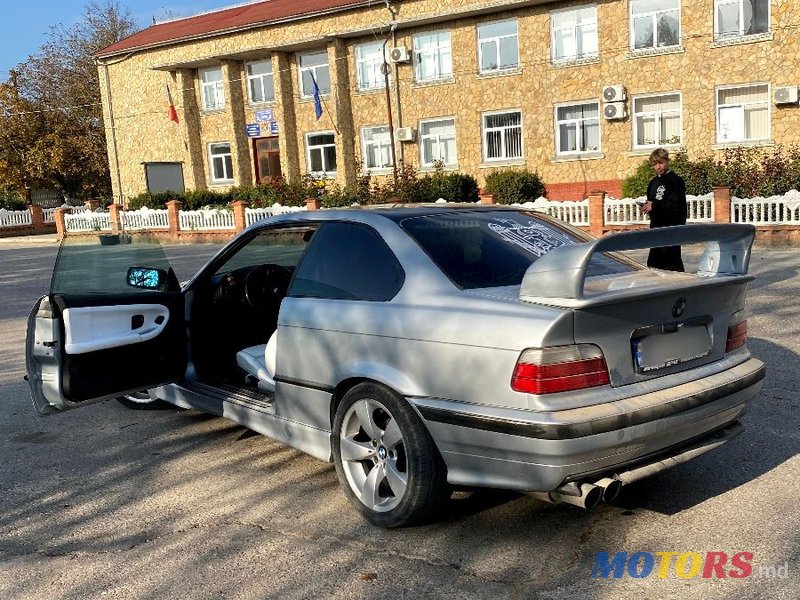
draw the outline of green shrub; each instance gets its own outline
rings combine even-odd
[[[216,208],[228,208],[233,199],[231,191],[196,190],[184,192],[182,200],[182,210],[198,210],[205,206],[210,206]]]
[[[11,211],[18,211],[26,209],[26,204],[25,200],[20,198],[14,197],[10,195],[0,195],[0,209],[3,209]]]
[[[180,193],[167,191],[154,194],[147,193],[143,193],[129,199],[127,205],[127,210],[137,210],[144,207],[152,209],[161,209],[165,208],[167,202],[174,199],[183,201],[183,194]]]
[[[478,201],[478,187],[477,180],[470,175],[458,172],[442,173],[438,172],[430,177],[431,198],[427,201],[434,202],[441,197],[449,202],[474,202]]]
[[[502,204],[522,203],[533,200],[546,194],[546,188],[538,174],[527,170],[501,170],[489,174],[486,178],[486,191],[493,194],[497,203]]]
[[[732,195],[741,198],[781,195],[793,189],[800,189],[800,148],[793,146],[787,149],[777,147],[773,149],[736,147],[724,150],[721,159],[707,156],[692,162],[685,153],[678,153],[672,158],[670,168],[685,179],[687,195],[703,195],[712,191],[713,186],[720,185],[730,186]],[[632,175],[623,181],[622,194],[626,197],[636,197],[645,195],[648,183],[655,174],[646,159]]]

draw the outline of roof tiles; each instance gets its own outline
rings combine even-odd
[[[194,16],[153,25],[97,52],[99,57],[109,56],[125,52],[178,42],[208,35],[219,34],[262,24],[306,16],[366,4],[366,0],[267,0],[260,2],[236,6]]]

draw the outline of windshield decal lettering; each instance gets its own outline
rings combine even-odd
[[[554,248],[565,245],[574,243],[570,237],[533,220],[524,223],[509,219],[498,219],[488,224],[489,229],[506,241],[519,247],[536,256],[540,257]]]

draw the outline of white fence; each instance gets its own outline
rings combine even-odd
[[[624,225],[649,224],[649,219],[641,210],[638,203],[646,201],[646,197],[617,199],[608,196],[604,202],[604,225]],[[687,222],[712,222],[714,218],[713,203],[713,193],[700,196],[687,195]]]
[[[185,211],[181,210],[179,214],[179,224],[181,230],[194,230],[198,231],[211,230],[235,230],[235,222],[233,212],[221,210],[205,210]]]
[[[756,225],[788,225],[800,223],[800,192],[793,190],[782,196],[775,196],[767,198],[759,197],[749,199],[731,198],[731,223],[750,223]]]
[[[0,227],[8,227],[32,225],[32,216],[29,210],[19,211],[11,211],[4,209],[0,209]]]
[[[531,208],[537,211],[545,213],[552,217],[576,226],[589,226],[589,204],[588,200],[576,201],[550,201],[543,197],[539,197],[533,202],[529,202],[519,205],[525,208]]]
[[[124,231],[147,230],[168,230],[170,226],[168,210],[164,209],[150,209],[145,207],[134,211],[120,211],[120,217],[121,225]]]
[[[83,233],[95,231],[111,231],[111,224],[108,212],[93,212],[88,210],[64,215],[66,232],[74,233]]]
[[[245,216],[246,226],[249,226],[259,221],[272,216],[285,213],[303,211],[308,210],[304,207],[288,207],[276,204],[268,208],[245,208]]]

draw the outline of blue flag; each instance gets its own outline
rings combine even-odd
[[[320,91],[313,73],[313,71],[308,71],[312,78],[314,106],[316,118],[318,121],[322,115],[323,111],[320,94]]]

